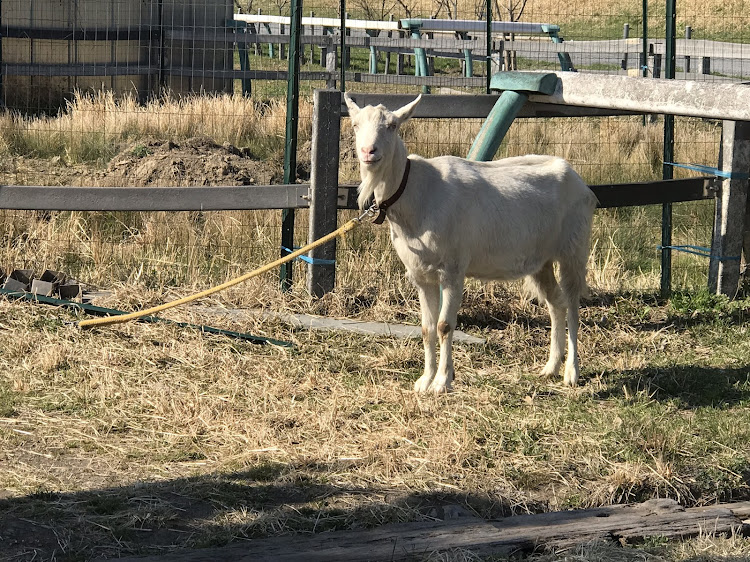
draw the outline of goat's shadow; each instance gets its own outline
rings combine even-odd
[[[606,384],[606,388],[594,394],[597,399],[623,398],[641,392],[658,401],[671,403],[685,409],[694,409],[704,407],[722,408],[750,402],[750,365],[737,365],[726,367],[684,364],[672,365],[651,365],[638,369],[622,370],[608,369],[596,373]],[[607,329],[620,323],[627,323],[628,327],[643,333],[655,332],[667,329],[677,334],[720,319],[723,325],[736,326],[745,323],[747,313],[741,309],[715,312],[709,309],[680,312],[666,308],[667,301],[651,294],[635,294],[617,295],[601,293],[582,300],[581,324],[585,327],[595,325]],[[475,303],[470,313],[459,313],[458,321],[459,327],[487,329],[502,331],[512,323],[520,323],[530,329],[549,329],[549,319],[546,308],[535,301],[520,314],[506,303],[486,301]],[[633,310],[650,308],[663,310],[656,318],[639,319]],[[597,318],[598,312],[615,310],[605,322]],[[618,301],[626,303],[629,310],[618,314],[615,306]],[[587,314],[587,307],[595,314]],[[585,373],[582,382],[587,382]]]

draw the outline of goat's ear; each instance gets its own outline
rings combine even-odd
[[[394,115],[398,118],[399,124],[401,124],[410,118],[414,110],[421,100],[422,95],[420,94],[415,100],[406,105],[401,108],[394,111]]]
[[[360,109],[354,101],[350,97],[346,91],[344,94],[344,100],[349,110],[349,116],[354,118],[360,110]]]

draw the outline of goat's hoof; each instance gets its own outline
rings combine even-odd
[[[451,392],[452,389],[450,384],[431,384],[428,390],[428,392],[432,393],[436,395],[445,394]]]
[[[571,387],[576,387],[578,382],[579,377],[579,373],[576,369],[570,368],[566,368],[564,376],[564,384]]]
[[[428,392],[431,386],[432,381],[432,377],[427,377],[427,375],[424,375],[418,379],[414,384],[414,391],[417,393],[424,393]]]
[[[547,363],[541,372],[541,376],[544,378],[554,378],[558,375],[560,368],[560,363]]]

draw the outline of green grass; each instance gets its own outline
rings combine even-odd
[[[16,413],[17,395],[8,387],[6,382],[0,380],[0,417],[7,418],[14,416]]]

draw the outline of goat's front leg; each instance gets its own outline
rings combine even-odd
[[[457,322],[457,313],[461,303],[463,292],[463,278],[444,280],[441,288],[442,302],[437,328],[438,335],[440,342],[440,360],[436,374],[428,390],[436,394],[450,391],[454,375],[454,370],[452,354],[452,341]]]
[[[438,316],[440,311],[440,287],[436,284],[417,284],[422,317],[422,334],[425,356],[425,363],[424,374],[414,383],[414,390],[419,393],[426,392],[430,386],[437,371],[437,357],[436,353]]]

